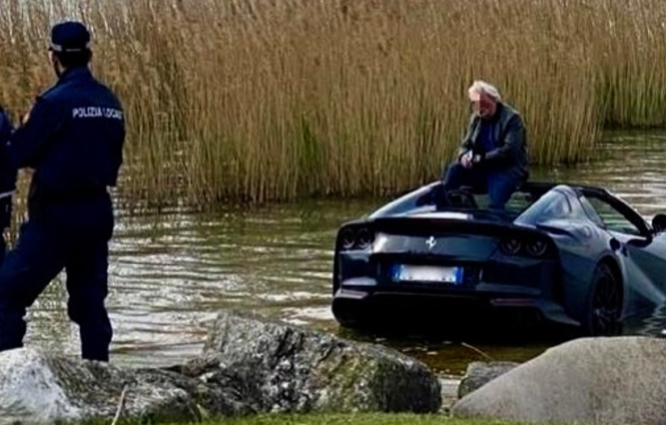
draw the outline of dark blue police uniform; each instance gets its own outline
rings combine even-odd
[[[82,358],[108,362],[112,328],[105,306],[105,299],[108,293],[108,244],[114,228],[113,205],[107,188],[116,185],[125,137],[125,121],[121,104],[113,92],[94,78],[87,66],[66,69],[52,88],[38,96],[27,122],[13,133],[8,150],[17,168],[34,168],[28,199],[29,220],[23,224],[16,246],[7,256],[0,270],[0,351],[20,347],[26,332],[24,315],[47,285],[64,269],[67,275],[68,313],[71,319],[79,325]],[[52,51],[87,49],[90,34],[81,24],[68,22],[54,26],[52,33]]]
[[[0,265],[4,260],[6,249],[6,242],[4,236],[4,230],[8,228],[11,224],[12,206],[13,195],[16,188],[17,171],[9,157],[8,149],[8,145],[13,129],[11,121],[5,112],[0,106]]]

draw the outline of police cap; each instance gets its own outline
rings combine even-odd
[[[77,52],[88,50],[90,47],[90,42],[91,38],[88,30],[82,23],[73,21],[66,21],[53,26],[51,33],[51,39],[50,50],[60,53]]]

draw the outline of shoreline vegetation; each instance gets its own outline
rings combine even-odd
[[[261,415],[244,418],[227,418],[217,421],[211,420],[195,423],[199,425],[344,425],[348,424],[361,425],[510,425],[519,423],[498,420],[458,419],[443,415],[393,414],[384,413],[385,414],[327,414],[293,415],[284,414],[276,415]],[[120,420],[117,425],[138,425],[147,423],[138,421],[134,422]],[[82,425],[102,425],[101,421],[81,424]],[[182,425],[184,424],[175,422],[168,425]]]
[[[596,142],[605,128],[652,128],[666,125],[666,46],[666,3],[660,0],[560,0],[545,2],[537,0],[410,1],[386,0],[229,0],[140,0],[129,2],[103,0],[74,2],[5,0],[0,11],[0,103],[10,111],[15,122],[27,112],[34,96],[54,81],[46,50],[50,24],[64,17],[82,19],[94,30],[94,72],[121,95],[128,119],[128,138],[119,194],[128,207],[182,204],[202,206],[223,202],[287,201],[310,196],[388,196],[437,178],[458,147],[470,113],[465,91],[475,78],[495,82],[508,102],[521,111],[527,124],[531,158],[536,165],[575,164],[592,159]]]

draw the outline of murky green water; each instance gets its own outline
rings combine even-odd
[[[120,218],[115,237],[111,246],[110,291],[108,305],[115,331],[112,349],[112,361],[133,366],[152,366],[173,364],[198,353],[202,346],[207,324],[220,309],[234,308],[253,311],[293,322],[336,332],[338,328],[330,312],[330,276],[333,240],[337,227],[344,221],[361,215],[382,204],[382,200],[328,201],[268,207],[250,211],[222,211],[210,214],[171,213],[159,216]],[[599,148],[600,161],[571,169],[535,170],[535,179],[553,179],[604,185],[629,201],[648,217],[659,211],[666,211],[666,182],[663,171],[666,166],[666,134],[633,134],[619,137]],[[62,284],[57,282],[48,288],[29,312],[29,330],[25,343],[77,355],[79,342],[76,326],[70,323],[66,314],[66,293]],[[442,371],[459,374],[467,363],[485,358],[472,347],[450,344],[409,341],[394,345],[424,359]],[[521,361],[540,353],[545,347],[541,345],[476,347],[496,359]]]

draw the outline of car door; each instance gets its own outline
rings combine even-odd
[[[625,259],[624,264],[627,273],[628,287],[631,293],[637,295],[652,304],[663,304],[666,300],[666,238],[653,235],[644,219],[631,208],[625,204],[610,197],[586,195],[586,198],[597,213],[605,230],[619,242],[621,256]]]

